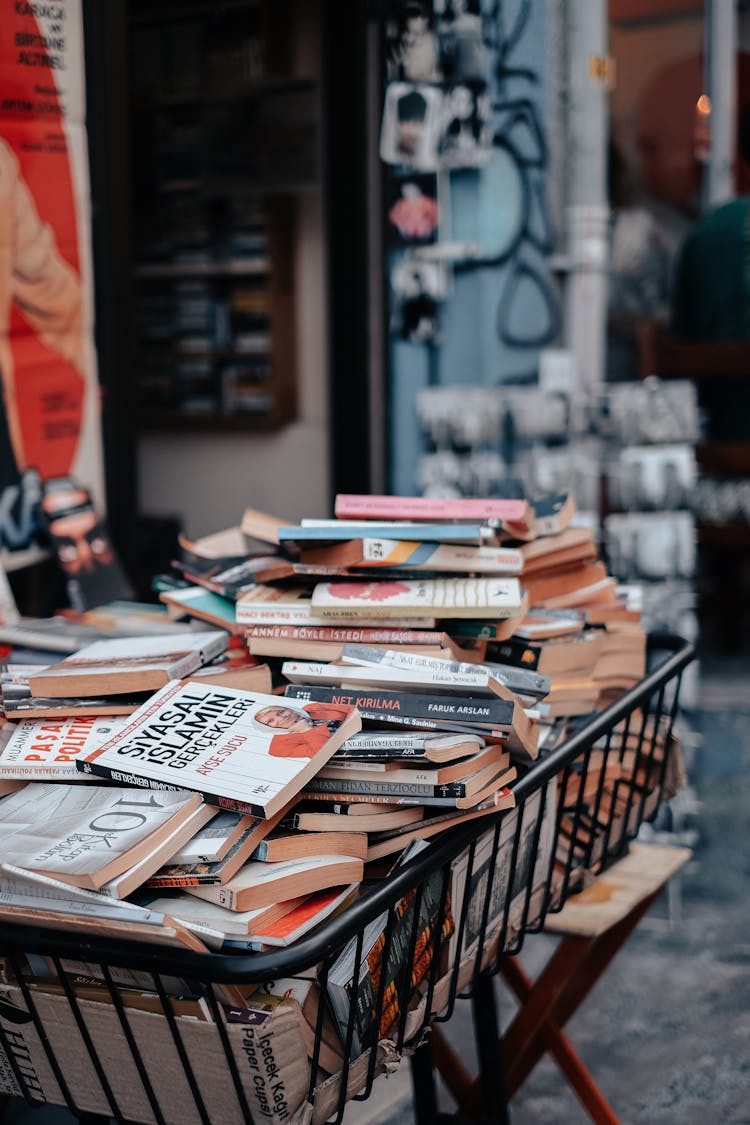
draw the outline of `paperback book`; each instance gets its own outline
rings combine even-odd
[[[522,596],[518,579],[446,578],[436,579],[371,582],[319,582],[313,590],[311,604],[313,612],[326,619],[357,619],[364,616],[383,618],[423,615],[432,618],[475,618],[485,614],[491,617],[511,617],[519,612]]]
[[[82,776],[75,767],[76,759],[83,757],[110,739],[126,722],[126,717],[109,717],[74,715],[52,719],[25,719],[15,724],[9,738],[0,753],[0,779],[17,779],[31,781],[82,781]]]
[[[225,631],[186,634],[118,639],[95,642],[71,656],[38,672],[27,674],[31,696],[52,697],[99,696],[157,690],[170,680],[185,676],[219,656],[227,647],[228,637]]]
[[[336,517],[354,519],[370,519],[464,521],[482,522],[489,521],[517,525],[521,528],[532,529],[534,517],[533,510],[527,501],[520,499],[466,498],[452,499],[379,495],[337,494],[334,509]]]
[[[245,592],[238,598],[236,606],[236,622],[245,625],[271,624],[315,626],[329,626],[337,624],[329,615],[323,615],[313,607],[310,590],[305,586],[287,587],[257,586]],[[433,629],[435,625],[435,615],[426,616],[400,613],[396,616],[390,616],[388,627],[404,629]],[[356,618],[358,627],[383,627],[382,614],[376,614],[371,602],[368,607],[371,611],[348,615]]]
[[[197,585],[184,589],[160,593],[160,599],[169,609],[172,614],[199,619],[232,633],[240,634],[244,629],[235,621],[235,601]]]
[[[161,849],[177,827],[186,826],[186,838],[198,829],[191,815],[202,805],[199,795],[183,791],[156,793],[113,787],[91,787],[52,783],[32,783],[3,799],[0,826],[0,842],[4,862],[50,875],[64,882],[97,890],[147,857],[153,857],[153,871],[162,863]],[[206,820],[215,813],[206,807]]]
[[[321,854],[313,857],[274,863],[253,862],[246,864],[226,886],[189,888],[191,894],[234,911],[245,911],[342,885],[361,882],[363,875],[363,859],[339,854],[329,855]]]
[[[216,861],[196,860],[185,862],[176,862],[173,858],[167,861],[145,881],[145,886],[163,888],[173,887],[182,888],[207,885],[222,885],[230,881],[249,859],[258,845],[286,814],[286,809],[267,819],[249,816],[240,818],[245,827],[225,855]]]
[[[308,702],[326,702],[340,705],[347,704],[357,708],[363,720],[427,730],[439,730],[475,734],[488,738],[507,738],[511,749],[533,760],[538,753],[538,733],[535,722],[527,715],[520,703],[494,696],[477,697],[456,695],[446,696],[370,688],[353,689],[289,684],[285,690],[285,697]]]
[[[365,763],[369,761],[396,762],[451,762],[475,754],[484,747],[485,743],[479,735],[439,735],[426,733],[382,732],[368,730],[348,738],[331,760],[330,764],[346,761]]]
[[[150,698],[114,738],[76,764],[81,771],[121,782],[163,789],[190,789],[203,795],[207,802],[234,811],[267,818],[284,808],[349,735],[360,729],[361,720],[354,706],[334,704],[291,704],[273,696],[228,688],[214,689],[208,684],[173,681]]]
[[[493,679],[515,695],[533,700],[542,698],[548,693],[550,686],[549,678],[533,670],[484,661],[468,662],[445,659],[396,649],[376,648],[362,644],[349,644],[344,646],[340,663],[368,667],[383,667],[426,674],[431,673],[445,678],[454,677],[459,683],[462,676],[484,675]]]
[[[488,546],[454,545],[437,542],[368,537],[355,539],[329,546],[309,547],[302,551],[300,562],[305,564],[347,568],[387,568],[420,571],[451,572],[466,574],[484,574],[496,576],[518,576],[523,569],[524,559],[521,552],[513,549]]]
[[[281,823],[282,827],[314,832],[323,831],[333,831],[348,832],[352,831],[377,832],[404,827],[421,819],[425,811],[419,807],[406,808],[394,805],[361,802],[331,801],[320,799],[299,802],[293,811],[285,816]]]
[[[470,524],[428,523],[411,521],[335,520],[303,520],[301,524],[279,528],[278,535],[280,544],[294,543],[303,546],[370,538],[480,546],[484,543],[491,543],[495,536],[494,529],[480,523]]]

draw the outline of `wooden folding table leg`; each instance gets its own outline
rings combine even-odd
[[[581,943],[581,949],[586,948],[586,957],[582,959],[567,973],[563,988],[559,992],[549,1014],[559,1028],[563,1028],[600,978],[619,950],[658,896],[661,888],[643,900],[620,921],[594,938],[584,938],[566,935],[558,948],[571,943]],[[528,1044],[522,1058],[510,1054],[508,1045],[504,1045],[505,1056],[508,1060],[506,1075],[509,1081],[512,1077],[516,1090],[521,1086],[544,1053],[544,1046],[538,1041]],[[543,974],[536,983],[535,988],[543,981]]]
[[[596,1125],[619,1125],[619,1119],[590,1074],[582,1060],[558,1025],[550,1018],[539,1031],[539,1037],[548,1051],[552,1054],[561,1070]],[[521,1003],[525,1003],[533,990],[534,982],[526,974],[516,958],[508,957],[503,965],[503,976]],[[506,1074],[507,1097],[511,1098],[520,1086],[517,1070],[515,1074],[509,1070]]]

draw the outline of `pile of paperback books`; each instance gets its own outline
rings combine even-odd
[[[635,590],[619,588],[605,570],[590,530],[575,526],[575,503],[566,495],[539,500],[457,500],[341,495],[333,519],[307,519],[295,525],[248,508],[238,526],[182,545],[173,573],[156,577],[159,605],[116,603],[79,616],[63,613],[50,622],[21,621],[3,635],[7,660],[0,678],[4,718],[0,742],[0,918],[204,950],[259,951],[290,945],[352,901],[369,881],[382,878],[457,824],[506,811],[506,842],[513,838],[515,779],[586,719],[644,677],[646,655]],[[589,834],[601,813],[620,815],[618,785],[635,776],[642,791],[656,788],[665,746],[644,765],[635,721],[616,756],[595,750],[585,778],[573,772],[547,803],[547,822],[561,809],[558,841],[549,826],[538,834],[539,870],[546,873],[553,845],[560,868],[580,849],[591,859],[591,842],[566,833],[569,809],[590,807]],[[394,999],[374,1026],[374,993],[359,1004],[352,1054],[385,1035],[396,1014],[400,963],[379,964],[382,934],[375,927],[363,949],[369,988],[385,971]],[[337,1069],[353,980],[363,979],[347,947],[328,977],[322,1068]],[[440,891],[426,883],[419,903],[421,943],[411,982],[416,990],[427,971]],[[281,990],[303,1015],[309,1048],[318,1010],[314,981],[298,982]],[[253,1005],[272,1003],[268,996],[223,986],[226,1017],[242,1022]],[[194,1019],[212,1019],[201,996],[183,992],[179,1000]],[[131,1004],[148,1010],[155,998],[143,982],[131,981]],[[29,987],[55,989],[37,965],[29,973]],[[457,862],[450,899],[461,902],[463,870]],[[76,982],[95,1001],[99,986],[89,978]],[[443,922],[445,939],[456,942],[450,909]],[[415,903],[405,901],[400,916],[411,927]],[[473,954],[469,933],[454,957]],[[499,908],[490,912],[488,933],[497,925]]]

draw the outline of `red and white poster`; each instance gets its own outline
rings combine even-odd
[[[84,54],[81,0],[0,0],[0,371],[3,407],[0,419],[0,546],[14,550],[32,543],[39,528],[39,503],[45,482],[73,477],[89,489],[99,512],[104,505],[99,392],[93,336],[93,282],[90,237],[90,199],[85,108]]]

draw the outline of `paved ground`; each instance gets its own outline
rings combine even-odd
[[[691,778],[700,806],[694,814],[687,801],[677,810],[680,830],[698,829],[693,861],[677,880],[671,903],[665,897],[657,903],[569,1025],[569,1035],[625,1125],[706,1125],[750,1125],[750,699],[748,665],[739,661],[725,666],[704,663],[703,709],[694,716],[694,726],[702,742],[693,753]],[[551,1062],[543,1061],[511,1104],[512,1125],[585,1125],[589,1120]],[[378,1080],[371,1100],[351,1106],[344,1125],[413,1125],[409,1069],[404,1065],[392,1078]],[[460,1002],[449,1027],[451,1041],[473,1069],[473,1047],[468,1005]],[[71,1121],[67,1114],[49,1110],[31,1113],[15,1106],[4,1120],[16,1125],[62,1125]],[[528,937],[522,959],[533,974],[550,954],[551,938]],[[501,990],[501,1009],[505,1020],[513,1014],[513,1001]]]

